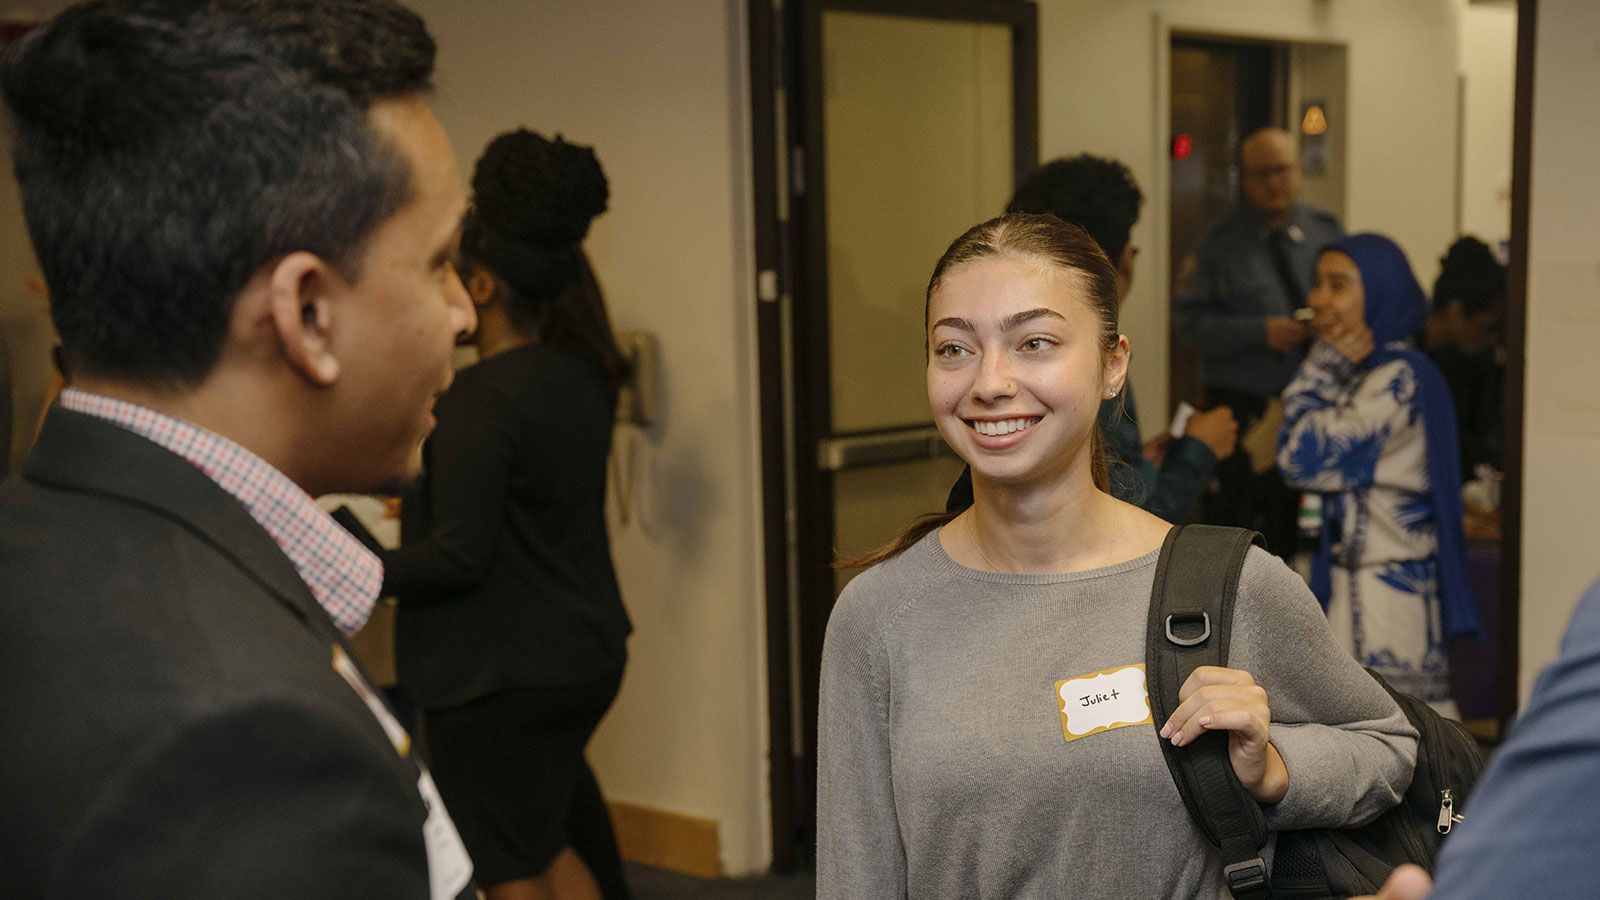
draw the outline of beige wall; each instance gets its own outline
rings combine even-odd
[[[1134,345],[1134,378],[1145,414],[1146,434],[1160,429],[1167,400],[1166,339],[1169,323],[1165,286],[1168,280],[1167,223],[1166,47],[1171,31],[1343,44],[1348,45],[1349,103],[1347,227],[1385,230],[1403,244],[1424,282],[1432,283],[1439,257],[1452,239],[1456,180],[1456,79],[1460,0],[1040,0],[1041,159],[1084,151],[1117,157],[1129,164],[1146,193],[1146,208],[1133,240],[1143,248],[1138,276],[1124,312],[1124,329]]]
[[[1538,6],[1532,165],[1527,349],[1525,477],[1521,629],[1521,687],[1525,698],[1539,669],[1551,661],[1579,593],[1600,573],[1596,544],[1600,511],[1600,355],[1594,351],[1600,344],[1600,180],[1595,177],[1592,149],[1600,140],[1600,109],[1593,94],[1600,81],[1600,21],[1590,0],[1541,0]]]
[[[623,692],[592,744],[591,757],[609,799],[712,819],[720,824],[724,869],[736,873],[757,870],[768,860],[766,733],[752,294],[743,9],[737,0],[654,3],[613,0],[563,0],[533,4],[469,0],[421,0],[412,5],[427,18],[440,46],[436,108],[456,143],[465,173],[490,136],[518,124],[594,146],[611,182],[611,210],[597,220],[588,243],[617,327],[658,333],[661,345],[661,423],[647,432],[619,430],[618,445],[632,473],[613,494],[630,500],[627,525],[613,517],[613,547],[624,597],[636,625]]]
[[[1510,188],[1515,61],[1516,11],[1514,3],[1506,0],[1494,3],[1472,3],[1466,7],[1461,22],[1460,70],[1463,78],[1463,133],[1460,211],[1462,232],[1476,235],[1495,247],[1510,236]]]
[[[1306,102],[1322,102],[1329,129],[1325,136],[1326,167],[1322,174],[1303,173],[1301,200],[1330,211],[1343,220],[1347,214],[1348,188],[1347,181],[1349,124],[1350,120],[1348,99],[1349,79],[1347,47],[1340,44],[1317,44],[1301,42],[1291,45],[1289,56],[1288,121],[1293,130]]]

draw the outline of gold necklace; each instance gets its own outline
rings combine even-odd
[[[969,540],[980,557],[989,568],[991,572],[999,573],[1002,571],[987,556],[978,540],[975,509],[974,514],[969,520]]]

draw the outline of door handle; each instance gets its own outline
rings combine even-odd
[[[833,472],[868,466],[932,459],[953,454],[935,426],[924,426],[884,432],[826,438],[818,442],[818,470]]]

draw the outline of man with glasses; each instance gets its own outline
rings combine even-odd
[[[1282,415],[1276,399],[1298,368],[1311,334],[1308,323],[1295,317],[1305,305],[1319,249],[1343,236],[1342,226],[1332,213],[1297,201],[1301,175],[1292,134],[1272,126],[1251,133],[1241,142],[1238,159],[1245,201],[1209,229],[1190,258],[1184,261],[1172,319],[1178,335],[1199,354],[1206,406],[1231,406],[1239,424],[1239,450],[1217,465],[1218,491],[1206,499],[1204,517],[1208,522],[1254,528],[1264,533],[1270,550],[1287,558],[1295,552],[1297,496],[1283,485],[1273,464],[1277,421]]]

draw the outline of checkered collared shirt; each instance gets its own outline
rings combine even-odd
[[[70,388],[63,391],[59,401],[64,408],[107,420],[156,443],[191,463],[242,503],[293,564],[315,598],[346,637],[363,627],[380,593],[384,568],[378,558],[319,508],[313,499],[282,473],[240,445],[207,430],[138,405]]]

